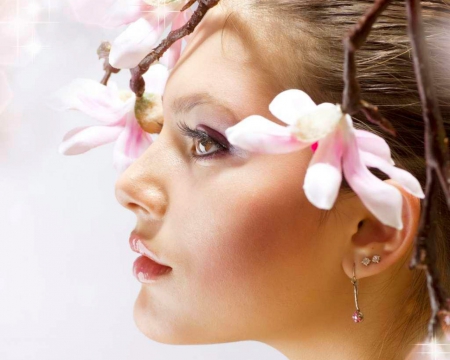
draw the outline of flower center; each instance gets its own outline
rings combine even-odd
[[[339,123],[344,117],[339,106],[334,105],[332,106],[318,106],[315,111],[304,115],[297,119],[297,120],[294,124],[290,126],[292,133],[300,140],[304,142],[309,142],[313,143],[323,138],[335,130]]]

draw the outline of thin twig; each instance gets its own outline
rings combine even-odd
[[[436,258],[435,229],[436,225],[433,219],[436,214],[436,202],[439,201],[438,194],[440,185],[450,209],[450,166],[448,148],[448,143],[435,89],[433,85],[432,69],[426,42],[421,12],[420,0],[407,0],[408,31],[413,52],[413,60],[418,87],[422,105],[425,128],[425,154],[427,166],[426,195],[422,210],[418,233],[415,242],[415,252],[409,265],[411,269],[416,268],[424,269],[426,273],[432,313],[428,328],[430,341],[433,334],[437,329],[440,322],[442,313],[450,314],[450,310],[445,289],[441,287]]]
[[[428,290],[432,312],[428,327],[428,340],[431,340],[440,323],[444,332],[450,322],[450,303],[445,290],[440,284],[440,278],[436,258],[436,243],[435,239],[436,225],[433,220],[436,215],[438,200],[439,184],[443,191],[450,209],[450,167],[448,149],[448,143],[432,80],[432,74],[422,22],[420,0],[407,0],[409,34],[414,56],[414,67],[423,110],[423,114],[425,125],[425,150],[427,179],[425,189],[425,198],[422,203],[421,219],[415,241],[414,254],[411,260],[410,269],[417,268],[425,270]],[[356,52],[366,41],[375,22],[392,0],[376,0],[372,8],[359,21],[344,41],[345,51],[343,104],[342,108],[344,112],[352,115],[361,110],[371,122],[376,123],[393,135],[395,131],[391,124],[379,113],[377,108],[361,99],[355,59]]]
[[[111,75],[114,73],[117,73],[121,70],[115,68],[110,65],[109,60],[109,55],[111,48],[111,44],[108,42],[102,42],[98,49],[97,48],[97,53],[99,58],[104,60],[103,68],[105,72],[105,74],[100,83],[106,86],[109,80]]]
[[[196,27],[201,21],[206,14],[208,10],[218,4],[220,0],[197,0],[199,4],[189,21],[183,26],[169,33],[167,37],[142,60],[140,64],[131,70],[130,88],[135,93],[137,97],[142,97],[145,91],[145,83],[143,76],[148,70],[150,66],[162,56],[170,47],[173,43],[194,31]],[[189,3],[193,3],[191,0]]]

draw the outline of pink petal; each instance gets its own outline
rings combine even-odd
[[[59,150],[60,153],[66,155],[76,155],[81,154],[96,147],[115,141],[123,130],[123,126],[86,126],[84,127],[79,127],[71,130],[64,136],[63,141],[60,145]]]
[[[399,190],[393,186],[379,179],[369,171],[362,161],[359,151],[356,138],[353,131],[349,131],[347,135],[347,146],[344,150],[343,159],[343,168],[345,177],[350,186],[370,212],[384,224],[395,228],[399,230],[403,229],[402,218],[402,197]]]
[[[385,160],[371,153],[363,151],[360,151],[360,155],[362,160],[366,166],[373,167],[377,168],[386,174],[392,179],[396,181],[407,191],[413,195],[419,198],[424,198],[425,196],[419,181],[410,173],[403,169],[395,167]]]
[[[52,108],[56,110],[62,111],[71,109],[80,111],[98,120],[108,124],[114,124],[121,121],[125,114],[130,111],[134,103],[134,96],[125,102],[121,99],[119,94],[113,85],[107,87],[93,80],[87,79],[76,79],[53,94],[47,104]]]
[[[106,28],[113,28],[128,24],[135,21],[140,18],[146,13],[143,12],[152,8],[141,0],[69,0],[72,9],[77,21],[88,24],[92,24]]]
[[[118,69],[130,69],[135,67],[151,52],[153,48],[157,46],[162,34],[164,33],[165,27],[169,26],[177,14],[176,12],[169,12],[165,17],[153,17],[146,19],[142,18],[129,25],[127,29],[114,40],[111,46],[111,51],[109,55],[109,61],[111,65]]]
[[[272,101],[269,106],[269,109],[274,116],[286,123],[291,125],[295,123],[298,118],[313,111],[317,106],[309,96],[309,95],[302,91],[297,89],[289,89],[278,94]]]
[[[150,93],[163,94],[169,75],[169,71],[165,65],[159,64],[152,64],[149,69],[143,76],[146,86],[145,85],[146,92]]]
[[[128,26],[126,30],[119,35],[112,43],[109,60],[112,66],[119,69],[129,69],[137,66],[152,49],[157,45],[157,41],[164,31],[164,27],[157,24],[157,26],[142,18],[141,18]]]
[[[130,113],[127,118],[125,127],[116,142],[114,149],[114,165],[118,172],[123,172],[139,157],[140,157],[153,142],[156,137],[154,137],[150,134],[143,131],[139,125],[133,113]]]
[[[230,143],[248,151],[259,153],[287,153],[305,148],[311,145],[310,143],[303,143],[290,133],[287,127],[280,125],[261,116],[257,115],[251,115],[233,126],[225,129],[226,137]]]
[[[13,94],[8,82],[6,75],[3,71],[0,71],[0,114],[2,113],[11,101],[13,97]]]
[[[360,150],[371,153],[385,160],[394,165],[394,162],[391,157],[391,151],[386,141],[381,137],[373,133],[363,130],[355,130],[356,137],[357,139],[357,143]]]
[[[311,160],[306,173],[303,188],[308,199],[312,204],[319,208],[328,210],[332,208],[337,198],[342,180],[341,158],[343,151],[343,147],[340,132],[337,131],[328,135],[319,141],[319,145],[314,154]]]

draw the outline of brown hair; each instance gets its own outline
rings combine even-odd
[[[341,103],[343,87],[343,38],[359,19],[373,4],[373,0],[229,0],[224,3],[232,10],[227,20],[256,55],[254,65],[265,72],[272,88],[278,92],[293,88],[301,89],[307,92],[316,103],[327,102]],[[372,126],[360,115],[354,117],[356,127],[365,129],[383,136],[390,146],[396,166],[408,169],[425,187],[424,130],[422,111],[412,61],[411,49],[407,32],[406,10],[404,1],[394,0],[375,24],[367,42],[357,54],[358,75],[363,99],[379,107],[384,116],[392,122],[398,133],[397,137],[386,135],[378,127]],[[435,83],[447,134],[450,134],[450,14],[450,6],[439,0],[421,1],[425,28],[435,76]],[[380,347],[394,346],[394,338],[399,344],[410,344],[424,339],[427,333],[427,324],[430,314],[430,305],[424,271],[414,270],[412,287],[404,300],[406,316],[400,319],[395,326],[388,329],[386,338],[392,339],[388,344],[379,342]],[[437,261],[443,287],[450,290],[450,216],[442,193],[438,206],[437,231],[433,240],[437,245]],[[383,173],[372,168],[371,172],[383,179],[387,178]],[[350,191],[348,184],[343,181],[342,192]],[[410,256],[403,261],[409,261]]]

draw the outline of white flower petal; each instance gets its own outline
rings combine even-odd
[[[399,230],[403,229],[402,216],[402,196],[399,190],[393,186],[381,180],[371,173],[362,161],[354,132],[350,132],[347,134],[347,145],[344,150],[343,159],[343,169],[345,177],[350,186],[370,212],[385,225],[393,227]]]
[[[93,80],[87,79],[76,79],[54,93],[49,99],[48,106],[56,110],[62,111],[71,109],[80,111],[100,121],[110,124],[112,124],[120,121],[126,113],[130,111],[135,98],[131,98],[126,102],[122,101],[118,92],[113,87],[105,86]]]
[[[142,130],[137,121],[133,113],[130,113],[126,120],[126,126],[119,136],[115,144],[114,151],[114,166],[118,172],[123,172],[139,157],[143,154],[148,147],[152,144],[154,137]]]
[[[327,137],[319,141],[318,147],[313,156],[306,172],[303,188],[308,199],[312,204],[319,208],[328,210],[332,208],[337,198],[342,180],[341,158],[342,156],[342,141],[338,132],[327,135]]]
[[[145,91],[148,93],[154,93],[162,95],[164,91],[169,75],[169,70],[165,65],[161,64],[152,64],[149,69],[143,76],[145,83]]]
[[[145,19],[141,18],[128,26],[126,30],[122,33],[112,42],[109,60],[112,66],[119,69],[129,69],[137,66],[152,49],[157,45],[156,42],[164,31],[164,26],[155,26]]]
[[[357,137],[357,143],[360,150],[371,153],[387,161],[394,166],[394,161],[391,157],[391,151],[386,141],[381,137],[373,133],[363,130],[355,129],[356,139]]]
[[[64,136],[63,141],[60,145],[59,150],[60,153],[66,155],[76,155],[81,154],[99,146],[115,141],[124,128],[121,126],[87,126],[85,127],[79,127],[71,130]]]
[[[290,133],[287,127],[280,125],[261,116],[257,115],[251,115],[233,126],[225,130],[226,137],[230,143],[245,150],[258,153],[286,153],[302,149],[311,145],[310,143],[303,143]]]
[[[365,165],[369,167],[373,167],[377,168],[386,174],[392,179],[396,181],[407,191],[413,195],[419,198],[424,198],[425,195],[419,182],[412,174],[405,170],[394,166],[389,163],[383,159],[373,154],[364,151],[360,151],[361,158]]]
[[[309,95],[302,91],[297,89],[289,89],[278,94],[272,101],[269,106],[271,113],[279,119],[288,124],[294,124],[298,118],[312,111],[316,108],[316,104],[313,101],[309,96]]]

